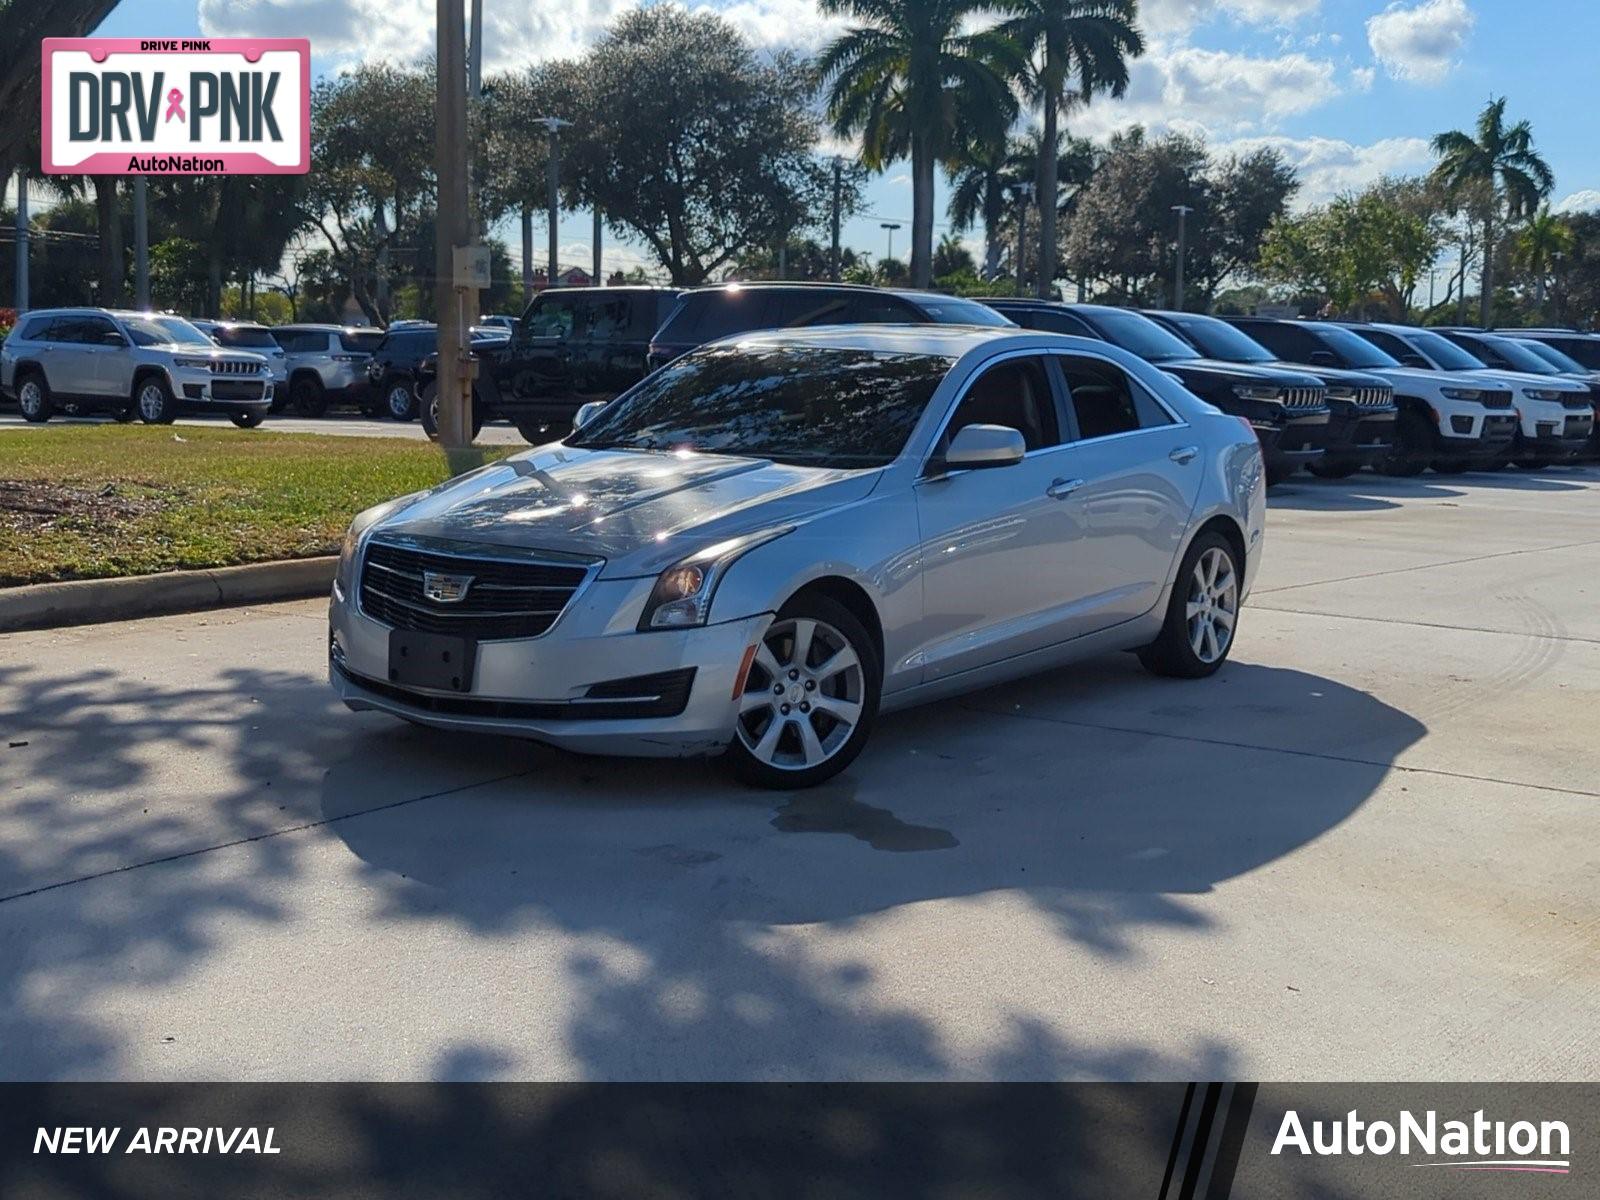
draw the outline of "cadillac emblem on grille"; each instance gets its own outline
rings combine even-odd
[[[442,573],[424,570],[423,575],[422,588],[424,596],[430,601],[441,604],[452,604],[461,602],[465,597],[474,577],[470,575]]]

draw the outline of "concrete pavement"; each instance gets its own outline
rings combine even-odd
[[[1593,836],[1600,790],[1600,470],[1295,483],[1274,493],[1265,566],[1230,667],[1201,684],[1151,680],[1125,655],[886,719],[862,759],[833,786],[791,797],[740,790],[708,764],[590,760],[496,739],[452,738],[336,707],[323,683],[324,613],[312,602],[0,638],[0,1078],[1061,1078],[1592,1079],[1600,1068],[1600,842]]]

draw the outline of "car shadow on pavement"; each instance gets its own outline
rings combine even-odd
[[[1303,473],[1268,491],[1269,508],[1328,512],[1375,511],[1399,508],[1401,500],[1453,500],[1473,492],[1504,492],[1543,493],[1583,491],[1585,481],[1593,482],[1598,477],[1593,468],[1579,466],[1532,470],[1508,469],[1498,472],[1469,472],[1453,475],[1427,474],[1409,478],[1395,478],[1367,470],[1341,480],[1321,480]]]
[[[885,718],[864,756],[831,785],[794,795],[743,790],[711,763],[590,759],[508,739],[444,734],[342,709],[320,679],[291,671],[225,670],[202,686],[171,688],[103,670],[65,677],[14,672],[0,680],[6,727],[28,741],[0,763],[0,1076],[14,1078],[114,1076],[127,1051],[97,1018],[128,994],[182,986],[237,935],[295,920],[284,894],[328,845],[347,847],[370,911],[348,945],[446,924],[459,932],[458,954],[527,934],[546,946],[528,984],[546,997],[551,972],[562,980],[562,1013],[534,1013],[589,1078],[1225,1078],[1237,1073],[1237,1048],[1205,1040],[1180,1053],[1084,1034],[1008,1004],[1008,977],[1066,968],[1032,961],[1040,931],[1107,962],[1142,959],[1147,933],[1201,934],[1211,920],[1191,899],[1321,837],[1355,812],[1424,727],[1370,695],[1306,673],[1238,662],[1200,684],[1150,680],[1127,655]],[[441,1077],[526,1076],[518,1045],[488,1036],[438,1045],[430,1070]],[[894,1000],[930,987],[954,1004],[990,1004],[986,1047],[954,1051],[933,1017]],[[200,807],[163,804],[163,764],[201,748],[224,751],[228,768]],[[939,927],[912,920],[903,946],[897,917],[927,902],[953,900]],[[267,1071],[318,1076],[314,1029],[303,1060]],[[49,913],[48,937],[27,920],[29,906]],[[270,996],[270,977],[240,983]],[[330,987],[349,964],[327,962]],[[154,1042],[185,1032],[150,1028]]]

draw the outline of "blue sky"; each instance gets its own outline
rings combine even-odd
[[[1072,119],[1071,131],[1097,137],[1133,123],[1198,132],[1221,149],[1276,145],[1302,168],[1305,204],[1389,172],[1418,172],[1430,165],[1425,141],[1443,128],[1467,127],[1490,95],[1507,95],[1512,117],[1532,120],[1538,146],[1556,171],[1556,204],[1600,209],[1600,130],[1593,93],[1600,42],[1600,0],[1143,0],[1140,12],[1150,52],[1134,66],[1134,83],[1124,101],[1098,101]],[[433,0],[124,0],[97,32],[105,36],[266,35],[311,37],[314,74],[366,57],[413,58],[432,46]],[[499,67],[574,53],[633,0],[485,0],[488,64]],[[721,11],[757,43],[813,49],[838,29],[817,17],[811,0],[687,0]],[[884,245],[883,220],[910,221],[909,172],[896,166],[871,182],[867,211],[846,226],[846,243],[881,256]],[[562,220],[563,261],[589,263],[589,218],[580,212]],[[621,244],[607,247],[607,267],[639,261],[638,251]],[[897,235],[896,256],[906,247],[904,230]],[[539,261],[546,235],[536,228]],[[515,244],[514,229],[500,231]]]

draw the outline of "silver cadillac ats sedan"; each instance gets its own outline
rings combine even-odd
[[[1226,660],[1262,548],[1265,496],[1261,451],[1249,427],[1200,401],[1159,370],[1106,343],[1031,331],[951,326],[849,326],[742,335],[687,354],[587,417],[573,435],[361,513],[345,538],[330,607],[330,679],[345,703],[431,726],[529,737],[579,751],[633,755],[720,754],[748,782],[785,789],[815,784],[844,769],[864,747],[877,714],[1115,650],[1133,650],[1158,675],[1207,677]]]

